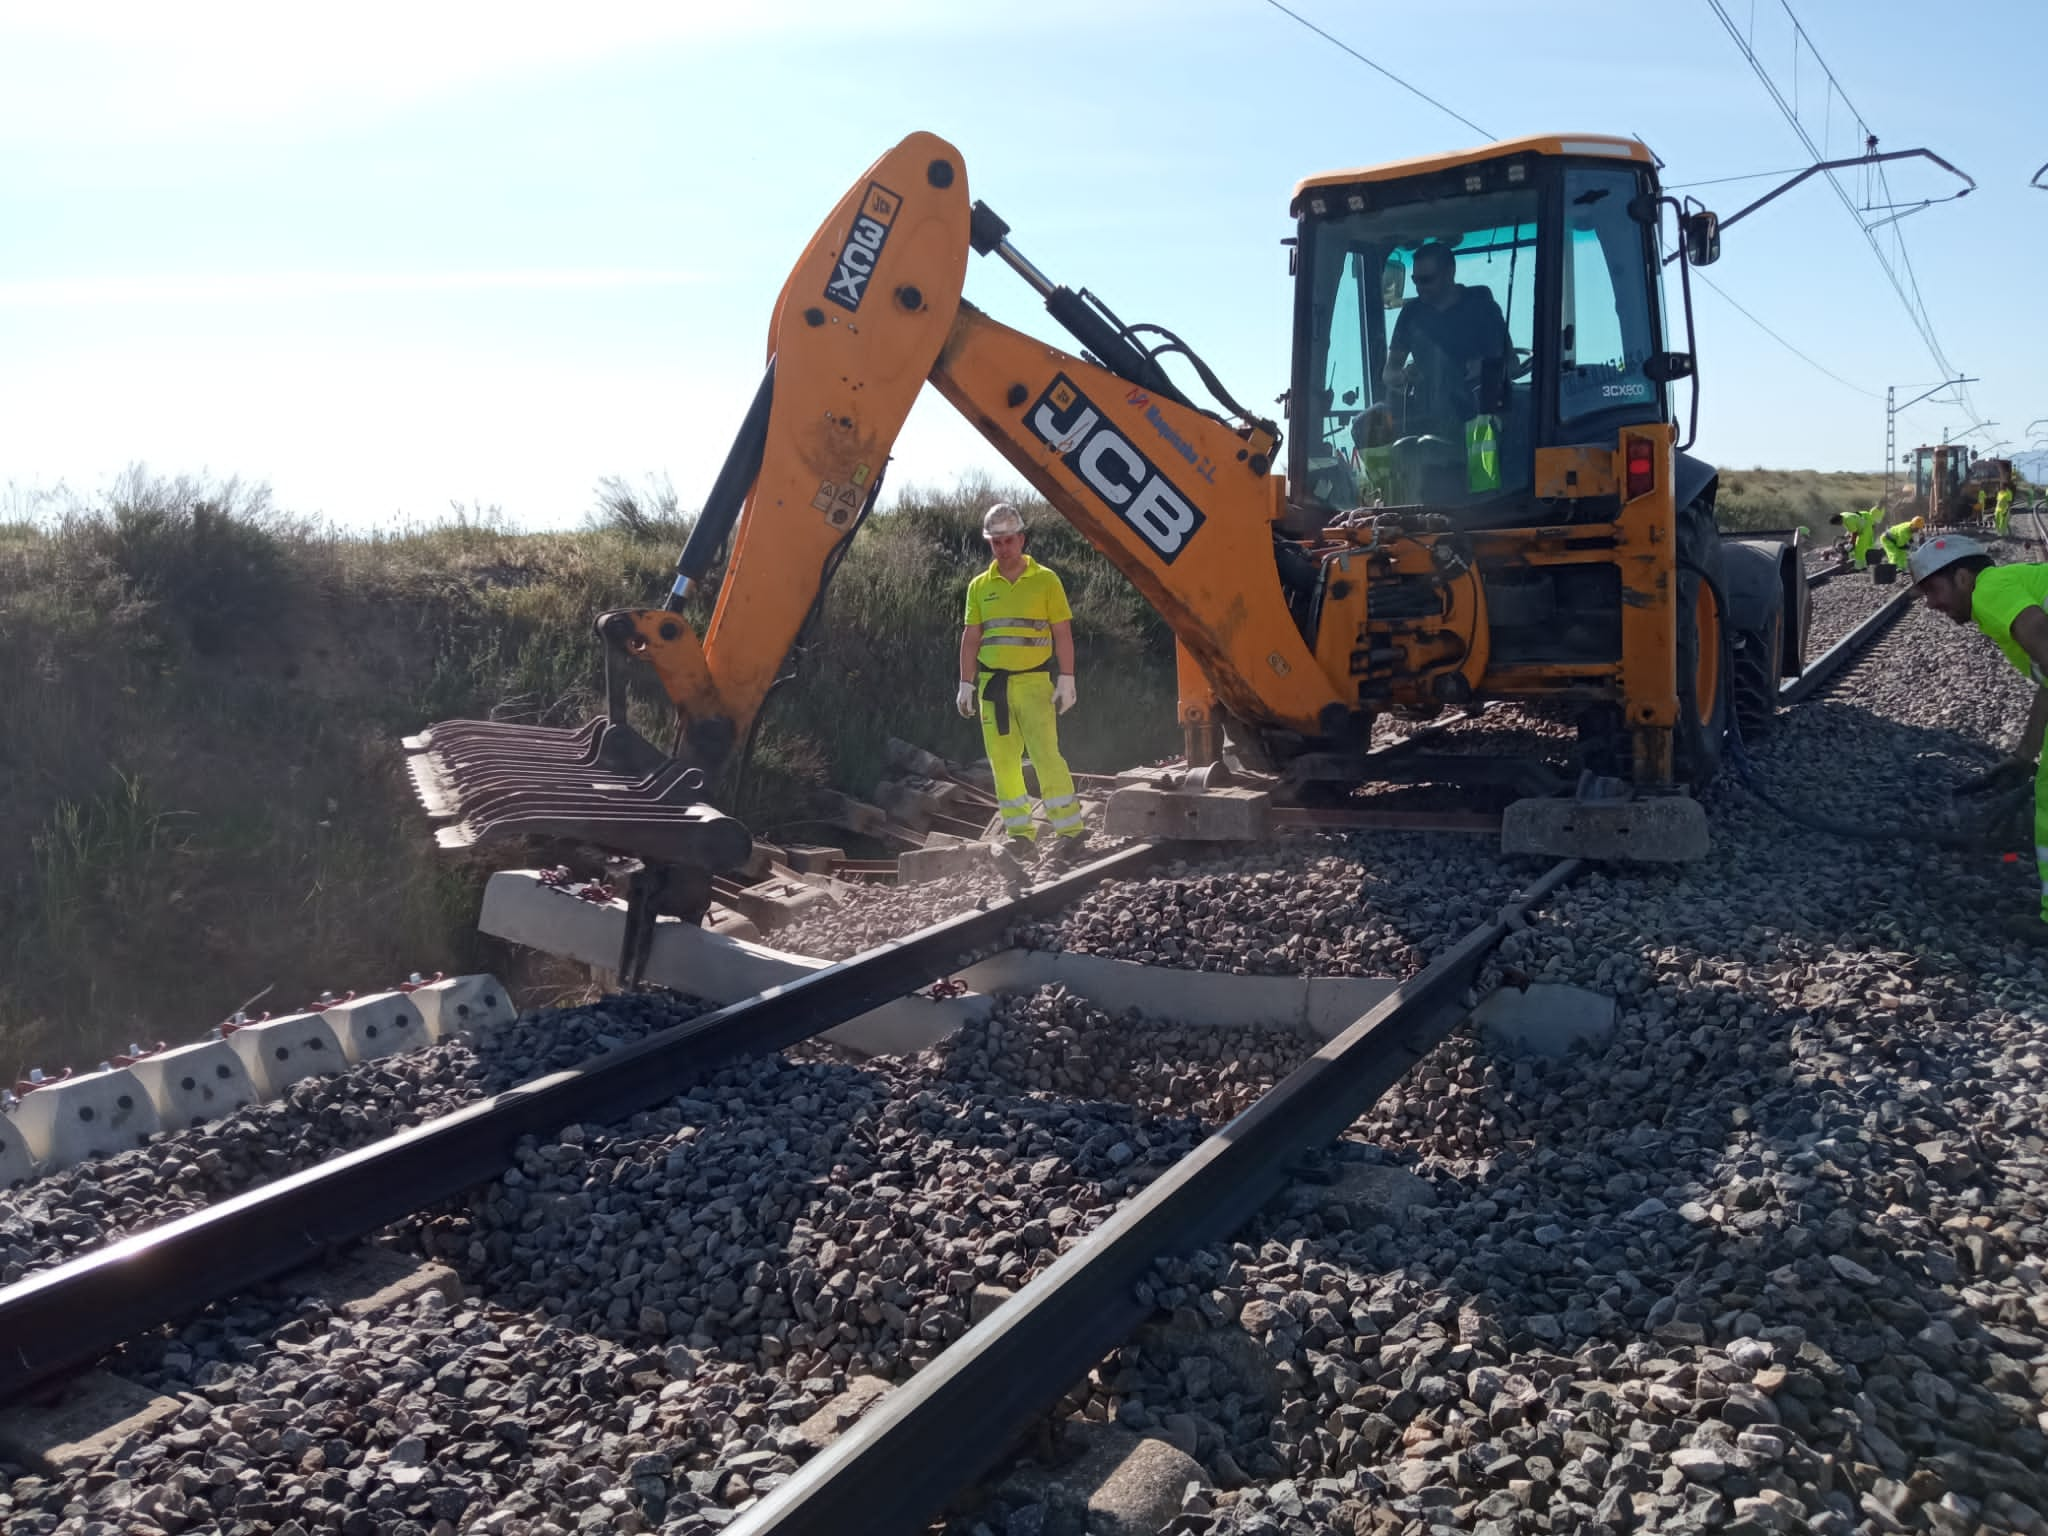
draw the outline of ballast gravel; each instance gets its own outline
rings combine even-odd
[[[1871,827],[1861,843],[1788,824],[1727,778],[1711,795],[1716,853],[1682,870],[1593,876],[1558,895],[1496,955],[1488,983],[1567,982],[1612,994],[1621,1006],[1613,1040],[1556,1061],[1512,1057],[1462,1032],[1430,1056],[1237,1239],[1157,1269],[1157,1321],[1092,1373],[1075,1411],[1180,1444],[1207,1473],[1167,1529],[1190,1532],[2048,1531],[2048,1141],[2048,948],[2003,933],[2037,903],[2029,848],[1958,852],[1899,841],[1916,824],[1958,825],[1945,786],[1989,763],[2015,736],[2026,688],[1981,638],[1917,611],[1831,693],[1751,748],[1761,784],[1787,806]],[[364,1324],[253,1302],[129,1349],[119,1368],[187,1401],[178,1426],[61,1480],[0,1469],[9,1532],[341,1531],[345,1536],[719,1529],[811,1454],[796,1425],[856,1373],[904,1374],[1297,1060],[1305,1041],[1150,1029],[1041,992],[913,1063],[777,1058],[733,1065],[692,1096],[610,1128],[583,1127],[519,1149],[517,1173],[397,1234],[458,1267],[477,1295]],[[1247,918],[1246,957],[1310,877],[1321,902],[1352,900],[1422,957],[1493,912],[1524,871],[1458,865],[1448,839],[1373,837],[1348,873],[1307,863],[1161,873],[1078,923],[1112,944],[1143,937],[1131,906],[1171,923],[1176,883]],[[1073,1511],[997,1493],[959,1523],[998,1536],[1059,1532]],[[1493,879],[1472,913],[1420,910]]]
[[[1395,833],[1307,839],[1168,867],[1141,879],[1105,881],[1055,918],[1019,926],[1018,941],[1030,948],[1099,955],[1153,965],[1244,974],[1407,976],[1493,914],[1516,887],[1518,863],[1501,859],[1485,839],[1442,834]]]
[[[1453,1037],[1357,1124],[1331,1160],[1339,1192],[1360,1165],[1395,1161],[1415,1177],[1399,1204],[1328,1199],[1300,1185],[1232,1242],[1159,1269],[1157,1298],[1167,1325],[1121,1349],[1096,1372],[1090,1404],[1198,1455],[1215,1487],[1191,1490],[1174,1530],[1196,1533],[2048,1531],[2048,946],[2004,931],[2038,904],[2029,847],[1956,852],[1903,842],[1896,832],[1934,819],[1950,784],[1985,765],[2016,736],[2027,688],[1980,637],[1916,610],[1820,705],[1784,717],[1757,770],[1784,804],[1871,825],[1873,839],[1853,842],[1788,825],[1727,780],[1712,794],[1716,850],[1704,863],[1654,874],[1598,874],[1564,890],[1499,950],[1491,981],[1569,983],[1614,995],[1621,1008],[1613,1040],[1559,1060],[1510,1057],[1466,1033]],[[1030,1529],[1039,1512],[994,1501],[965,1529]]]
[[[695,1017],[700,1006],[667,993],[606,1000],[589,1008],[528,1010],[514,1022],[472,1042],[455,1040],[366,1062],[337,1073],[301,1080],[277,1100],[252,1105],[218,1121],[154,1138],[144,1147],[51,1175],[0,1196],[0,1284],[10,1284],[31,1273],[365,1145],[455,1109]]]
[[[1269,1030],[1195,1030],[1108,1018],[1055,988],[1001,1002],[989,1019],[916,1059],[761,1058],[729,1064],[691,1094],[612,1127],[576,1126],[518,1147],[514,1168],[461,1204],[424,1214],[386,1237],[454,1266],[471,1293],[453,1307],[432,1296],[404,1313],[352,1323],[315,1304],[248,1300],[124,1348],[113,1369],[188,1403],[173,1431],[118,1448],[99,1470],[52,1480],[0,1468],[0,1512],[10,1532],[328,1529],[354,1536],[477,1529],[513,1536],[600,1530],[710,1532],[784,1480],[816,1447],[797,1427],[856,1376],[906,1377],[1310,1051],[1307,1038]],[[606,1028],[652,1000],[608,999]],[[578,1027],[567,1013],[535,1016],[539,1026]]]

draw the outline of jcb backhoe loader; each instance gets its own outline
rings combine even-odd
[[[1981,494],[1988,505],[2002,491],[2011,491],[2016,484],[2011,460],[1980,456],[1965,445],[1946,443],[1916,448],[1912,457],[1913,479],[1905,497],[1901,517],[1921,516],[1938,528],[1966,524],[1980,518],[1976,499]]]
[[[1692,332],[1687,268],[1719,254],[1714,215],[1662,195],[1652,154],[1633,139],[1541,136],[1307,180],[1293,194],[1294,341],[1287,458],[1278,425],[1242,408],[1172,331],[1123,322],[1095,297],[1052,282],[1012,246],[1003,220],[971,197],[960,152],[937,136],[912,134],[874,164],[832,211],[785,282],[769,328],[767,369],[682,555],[666,607],[603,614],[612,711],[578,732],[452,721],[413,739],[415,777],[448,845],[522,835],[566,839],[646,861],[642,904],[699,916],[712,870],[743,860],[747,833],[700,801],[701,787],[745,739],[773,680],[865,514],[906,414],[928,380],[1161,611],[1176,635],[1187,761],[1271,774],[1281,784],[1360,781],[1375,719],[1499,699],[1553,701],[1577,712],[1584,786],[1605,786],[1606,804],[1571,795],[1509,807],[1511,846],[1679,857],[1705,850],[1705,816],[1683,790],[1715,773],[1732,701],[1748,734],[1768,726],[1779,677],[1799,670],[1807,608],[1793,550],[1771,542],[1722,542],[1712,518],[1717,474],[1680,444],[1671,386],[1694,372],[1691,351],[1668,349],[1660,252],[1664,210],[1675,214],[1686,337]],[[970,254],[995,255],[1036,291],[1083,351],[1071,354],[993,320],[961,297]],[[676,711],[675,747],[663,753],[625,725],[619,680],[630,658],[653,667]],[[678,610],[730,542],[718,600],[701,640]],[[1197,404],[1162,364],[1179,354],[1222,410]],[[1411,773],[1458,779],[1455,757],[1412,755]]]

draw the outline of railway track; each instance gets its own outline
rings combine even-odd
[[[1513,915],[1484,924],[1185,1159],[1160,1172],[980,1324],[891,1392],[877,1410],[800,1469],[757,1477],[740,1529],[844,1529],[848,1507],[872,1512],[865,1530],[909,1529],[948,1506],[1150,1310],[1160,1286],[1146,1277],[1163,1256],[1210,1248],[1255,1215],[1301,1153],[1352,1123],[1462,1016],[1461,993],[1483,974],[1497,981],[1502,945],[1527,947],[1543,902],[1573,899],[1561,867],[1529,886]],[[537,1144],[566,1123],[603,1124],[706,1081],[728,1093],[737,1050],[772,1051],[945,971],[1019,913],[977,913],[941,934],[922,934],[764,999],[686,1021],[591,1064],[460,1111],[452,1129],[430,1127],[250,1194],[0,1291],[1,1379],[14,1391],[206,1299],[230,1296],[254,1278],[312,1258],[342,1236],[369,1230],[514,1167],[538,1172]],[[1031,895],[1048,915],[1098,879],[1135,877],[1158,850],[1133,849]],[[1840,654],[1843,665],[1899,616],[1892,610]],[[583,1373],[634,1375],[600,1351]],[[690,1370],[655,1350],[653,1370]],[[640,1475],[676,1483],[675,1467]],[[1616,883],[1598,880],[1605,901]]]
[[[915,1531],[944,1512],[1102,1357],[1133,1333],[1158,1304],[1144,1281],[1162,1259],[1185,1256],[1236,1231],[1282,1187],[1303,1155],[1330,1142],[1435,1049],[1467,1013],[1460,1003],[1501,941],[1587,867],[1570,859],[1549,868],[1482,924],[1136,1197],[1018,1296],[814,1459],[732,1528],[738,1536],[799,1536],[843,1530],[846,1510],[863,1510],[876,1531]],[[1818,693],[1900,617],[1912,595],[1903,587],[1850,629],[1780,694],[1788,707]]]
[[[568,1123],[608,1123],[682,1092],[727,1060],[795,1045],[946,974],[1017,920],[1064,904],[1102,878],[1143,869],[1159,851],[1138,843],[988,911],[967,914],[744,1002],[722,1008],[436,1118],[429,1123],[216,1204],[0,1289],[0,1398],[96,1357],[133,1334],[311,1261],[335,1244],[350,1241],[495,1176],[509,1166],[520,1137],[551,1134]]]

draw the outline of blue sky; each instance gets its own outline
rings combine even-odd
[[[0,5],[0,478],[17,506],[59,483],[90,495],[128,463],[269,482],[280,505],[358,528],[437,518],[454,502],[500,506],[521,527],[574,526],[602,476],[668,476],[687,506],[701,499],[759,374],[769,313],[786,270],[838,195],[903,132],[929,128],[961,146],[972,190],[1011,222],[1014,243],[1050,275],[1188,337],[1246,403],[1269,403],[1287,381],[1287,194],[1302,174],[1465,146],[1478,137],[1259,0],[1038,0],[1028,9],[932,0],[584,6],[365,3],[320,12],[272,5]],[[1927,144],[1975,176],[1980,191],[1901,223],[1928,315],[1996,441],[2048,413],[2042,284],[2026,251],[2048,233],[2048,194],[2026,188],[2048,136],[2024,121],[2021,65],[1997,83],[1983,40],[2011,61],[2045,56],[2048,6],[1972,3],[1957,47],[1926,48],[1923,5],[1804,1],[1799,19],[1887,149]],[[1288,0],[1292,7],[1500,137],[1556,129],[1641,134],[1680,182],[1802,165],[1805,155],[1705,0],[1463,0],[1431,7]],[[1724,466],[1880,467],[1886,383],[1924,387],[1940,375],[1847,212],[1814,182],[1732,229],[1711,277],[1760,319],[1855,387],[1811,369],[1710,292],[1697,292],[1703,451]],[[893,487],[1005,467],[929,390],[897,447]],[[1052,340],[1064,338],[1007,269],[975,260],[966,291],[985,310]],[[1806,55],[1798,64],[1802,114],[1838,155],[1859,147]],[[1754,0],[1755,47],[1790,90],[1796,52],[1780,0]],[[1929,403],[1900,418],[1902,446],[1969,425],[1962,411]],[[1954,183],[1910,165],[1892,173],[1898,199],[1945,194]],[[1696,188],[1725,214],[1770,182]],[[1746,29],[1751,0],[1723,0]]]

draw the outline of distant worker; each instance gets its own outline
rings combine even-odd
[[[2030,772],[2035,778],[2034,844],[2041,887],[2040,921],[2016,926],[2030,938],[2048,941],[2048,776],[2039,769],[2044,726],[2048,726],[2048,608],[2048,564],[1996,565],[1983,545],[1962,535],[1941,535],[1925,542],[1911,554],[1909,570],[1925,603],[1958,623],[1973,623],[2036,687],[2016,751],[1967,788],[2021,783]]]
[[[1981,486],[1976,490],[1975,503],[1975,511],[1980,525],[1985,515],[1987,510],[1985,489]]]
[[[1479,413],[1483,365],[1506,360],[1510,337],[1499,305],[1490,289],[1455,282],[1456,258],[1450,245],[1432,240],[1416,252],[1411,269],[1418,297],[1401,306],[1389,343],[1384,377],[1391,397],[1408,405],[1402,419],[1407,432],[1440,431],[1455,435]]]
[[[1903,571],[1909,569],[1909,555],[1914,535],[1924,527],[1924,518],[1916,517],[1910,520],[1895,524],[1885,530],[1880,539],[1882,551],[1894,569]]]
[[[1056,718],[1076,704],[1071,611],[1059,577],[1026,554],[1027,533],[1020,511],[999,501],[988,508],[981,527],[994,559],[968,585],[959,654],[956,705],[962,717],[973,718],[978,708],[1002,822],[1014,853],[1035,853],[1035,832],[1023,765],[1027,753],[1035,770],[1046,813],[1058,838],[1053,856],[1062,860],[1080,848],[1086,830],[1072,777],[1059,751]]]
[[[2003,538],[2009,536],[2013,491],[2009,488],[2002,488],[1997,492],[1994,515],[1995,530],[1998,537]]]
[[[1832,517],[1829,521],[1841,525],[1852,541],[1849,556],[1849,568],[1857,570],[1866,568],[1869,557],[1875,545],[1882,518],[1882,509],[1873,507],[1865,509],[1846,511]]]

